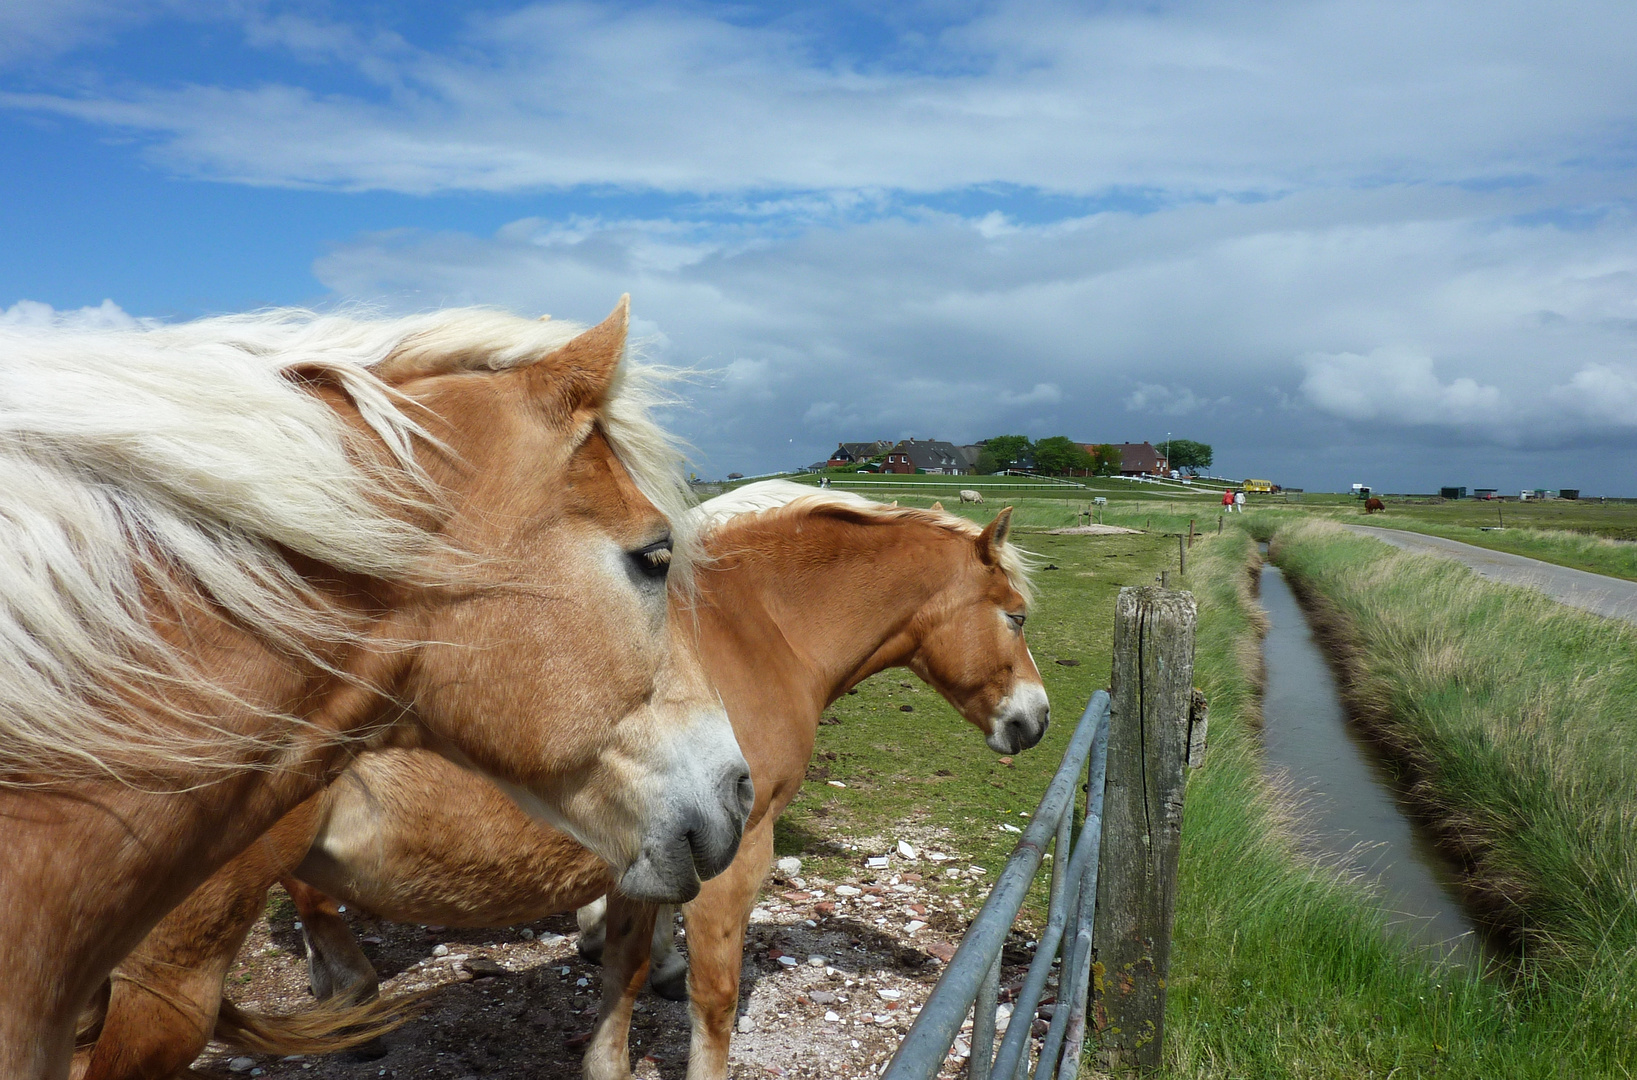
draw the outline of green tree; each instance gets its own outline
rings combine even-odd
[[[984,475],[989,475],[1000,471],[1001,467],[993,452],[986,447],[981,448],[974,464],[974,469],[977,474]]]
[[[1060,475],[1075,471],[1089,471],[1093,464],[1093,459],[1083,446],[1062,435],[1056,435],[1039,440],[1034,446],[1034,455],[1037,471],[1051,475]]]
[[[993,456],[995,463],[995,471],[1016,467],[1019,461],[1028,459],[1033,456],[1034,447],[1028,437],[1023,435],[1001,435],[985,440],[982,445]]]
[[[1157,444],[1167,454],[1171,469],[1185,469],[1197,475],[1200,470],[1209,468],[1213,461],[1213,448],[1208,444],[1190,440],[1174,439]]]
[[[1118,448],[1111,444],[1099,444],[1091,447],[1090,454],[1093,463],[1092,470],[1095,475],[1102,476],[1116,475],[1120,472],[1123,461],[1123,456]]]

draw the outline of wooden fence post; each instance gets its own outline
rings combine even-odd
[[[1160,1060],[1186,773],[1190,752],[1196,603],[1191,593],[1151,587],[1125,587],[1117,599],[1111,696],[1112,700],[1102,842],[1094,930],[1093,1002],[1107,1069],[1158,1068]]]

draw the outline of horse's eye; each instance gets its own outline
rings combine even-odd
[[[1007,613],[1007,618],[1012,621],[1015,627],[1020,630],[1023,628],[1026,621],[1026,613]]]
[[[644,576],[655,579],[662,579],[666,577],[672,560],[673,544],[670,536],[629,553],[637,568]]]

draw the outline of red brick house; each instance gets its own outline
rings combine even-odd
[[[1148,442],[1135,444],[1129,443],[1111,444],[1120,452],[1121,462],[1120,473],[1126,476],[1149,475],[1166,475],[1170,467],[1167,457]],[[1097,444],[1082,444],[1089,453],[1093,453]]]

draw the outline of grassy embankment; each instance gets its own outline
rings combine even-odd
[[[1571,980],[1568,970],[1535,964],[1518,976],[1442,968],[1426,952],[1395,938],[1365,887],[1299,855],[1286,810],[1264,785],[1256,732],[1259,611],[1249,591],[1250,538],[1235,528],[1194,546],[1186,582],[1202,604],[1195,679],[1213,703],[1208,764],[1190,780],[1167,1040],[1168,1075],[1195,1077],[1537,1077],[1626,1075],[1637,1055],[1625,1040],[1624,967]],[[1034,535],[1020,539],[1061,569],[1043,572],[1029,636],[1053,697],[1058,721],[1042,746],[1004,767],[937,697],[897,671],[870,680],[831,711],[841,723],[820,728],[819,768],[780,827],[779,850],[817,860],[829,875],[857,874],[862,853],[834,849],[828,836],[929,837],[963,858],[997,870],[1017,839],[999,827],[1031,809],[1053,768],[1080,705],[1108,678],[1112,603],[1120,585],[1148,583],[1160,568],[1175,569],[1174,540],[1157,536],[1057,537]],[[1154,522],[1156,528],[1187,527],[1185,517]],[[1037,920],[1045,907],[1037,895],[1026,911]],[[969,892],[973,911],[988,883]]]

